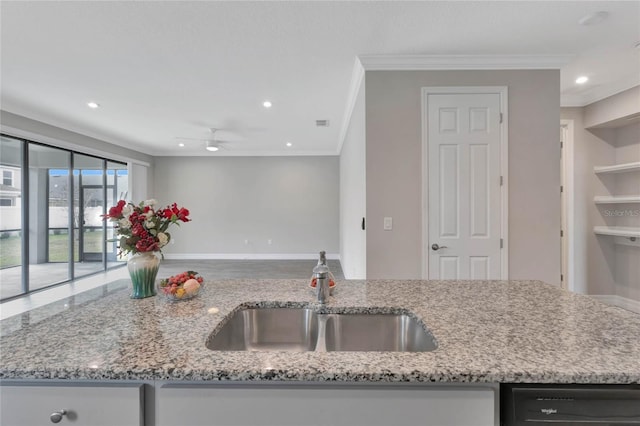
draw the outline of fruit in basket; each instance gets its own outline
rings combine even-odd
[[[186,271],[162,280],[159,285],[160,289],[167,297],[175,299],[187,299],[193,297],[199,292],[203,279],[196,271]]]
[[[200,283],[195,279],[192,278],[188,280],[183,284],[183,289],[184,289],[187,295],[192,295],[198,292],[198,291],[200,287]]]

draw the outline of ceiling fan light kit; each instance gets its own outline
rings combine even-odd
[[[207,141],[206,144],[206,150],[213,152],[217,151],[220,149],[215,141]]]

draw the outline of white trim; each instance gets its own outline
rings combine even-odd
[[[365,70],[359,58],[356,58],[354,63],[347,101],[339,136],[339,141],[337,149],[337,154],[340,155],[347,133],[352,115],[362,83],[364,82]]]
[[[175,253],[173,254],[165,254],[163,258],[174,260],[301,260],[318,259],[318,253],[296,253],[292,254],[280,253]],[[330,260],[340,260],[340,255],[336,253],[327,253],[326,258]]]
[[[423,87],[421,93],[422,151],[422,174],[421,179],[422,187],[422,254],[421,258],[423,279],[428,279],[428,265],[429,245],[428,222],[427,214],[428,209],[428,131],[425,116],[428,107],[427,102],[429,94],[457,94],[464,93],[483,94],[492,93],[500,95],[500,106],[503,117],[501,125],[500,146],[501,168],[501,174],[503,181],[501,188],[501,237],[503,241],[503,246],[501,250],[501,280],[509,279],[509,243],[508,232],[509,226],[508,212],[508,184],[509,180],[508,165],[508,86],[457,86],[455,87]]]
[[[364,69],[368,70],[485,70],[508,69],[514,70],[523,69],[558,69],[567,64],[573,59],[575,55],[361,55],[359,59]]]
[[[640,314],[640,302],[632,299],[617,295],[588,295],[588,296],[606,304],[618,307]]]
[[[568,291],[575,291],[575,246],[574,202],[574,120],[562,119],[561,126],[563,135],[562,172],[564,175],[564,188],[563,192],[565,205],[565,222],[566,226],[564,238],[566,238],[566,250],[563,254],[566,264],[566,274],[563,285]]]
[[[607,166],[594,166],[594,174],[615,174],[620,173],[631,172],[640,170],[640,161],[634,162]]]
[[[45,143],[60,148],[74,151],[80,154],[87,154],[96,156],[111,160],[119,161],[125,163],[134,163],[142,165],[146,167],[151,167],[150,163],[124,156],[119,155],[109,152],[91,148],[62,140],[37,133],[4,125],[0,126],[2,133],[18,138],[26,139],[31,141]],[[68,129],[59,128],[68,132]],[[86,136],[95,139],[93,136]],[[102,142],[111,143],[105,141],[99,140]],[[43,123],[48,125],[48,123]]]

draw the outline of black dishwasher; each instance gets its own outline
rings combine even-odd
[[[501,410],[500,425],[505,426],[606,426],[640,425],[640,385],[601,385],[521,384],[502,384],[500,388]]]

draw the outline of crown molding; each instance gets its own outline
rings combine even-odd
[[[565,55],[369,55],[359,56],[360,62],[365,71],[384,70],[460,70],[533,69],[559,69],[570,61],[575,55],[563,54]]]
[[[359,58],[356,57],[352,73],[346,105],[339,136],[339,143],[337,149],[337,154],[340,155],[343,147],[350,123],[352,114],[357,100],[357,97],[364,79],[365,74],[365,70]]]

